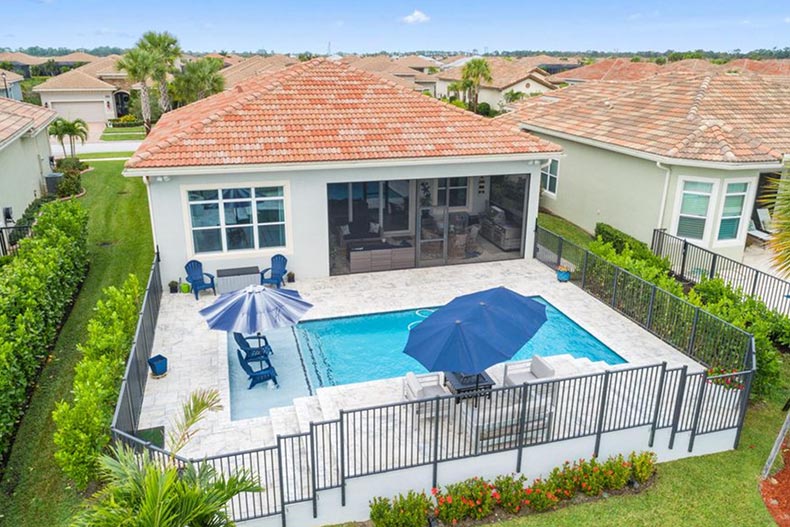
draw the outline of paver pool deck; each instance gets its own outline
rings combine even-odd
[[[147,381],[139,428],[166,427],[173,421],[191,392],[198,388],[217,388],[224,408],[211,414],[199,426],[200,430],[182,452],[185,456],[200,457],[264,447],[276,443],[276,436],[304,431],[309,422],[336,418],[339,410],[403,401],[401,378],[320,388],[314,397],[300,396],[286,406],[271,409],[269,416],[234,420],[231,416],[228,340],[227,333],[210,330],[198,312],[217,298],[204,292],[197,302],[192,294],[164,294],[158,321],[153,353],[168,356],[169,370],[167,377]],[[317,279],[298,279],[294,286],[314,307],[303,320],[384,312],[445,304],[457,296],[504,285],[524,295],[540,295],[628,362],[624,367],[667,362],[669,367],[689,366],[689,373],[703,371],[703,367],[571,283],[558,283],[553,271],[536,260],[526,259],[351,275]],[[566,354],[547,358],[556,369],[558,377],[618,368],[585,360],[572,360]],[[269,387],[258,385],[254,390],[261,399],[275,393]],[[488,370],[495,380],[501,383],[502,365]],[[297,382],[281,375],[280,383]]]

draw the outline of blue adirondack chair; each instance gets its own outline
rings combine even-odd
[[[195,260],[191,260],[184,266],[187,274],[186,280],[190,285],[197,301],[199,297],[199,291],[203,290],[212,289],[216,296],[216,291],[214,279],[215,278],[213,274],[203,272],[202,262]]]
[[[268,361],[268,356],[274,353],[265,336],[260,337],[262,344],[257,346],[251,345],[249,341],[252,340],[258,341],[258,336],[245,337],[240,333],[234,332],[234,340],[239,347],[245,354],[245,358],[248,362],[253,361],[257,361],[259,362],[264,360]]]
[[[252,369],[240,350],[237,350],[238,361],[247,375],[250,381],[249,389],[260,383],[266,382],[271,380],[278,388],[277,373],[273,366],[267,361],[267,366],[256,371]]]
[[[271,259],[271,267],[263,270],[260,274],[261,278],[260,283],[262,285],[270,284],[279,289],[285,282],[285,278],[287,274],[287,258],[280,254],[276,254]],[[268,271],[269,277],[265,277]]]

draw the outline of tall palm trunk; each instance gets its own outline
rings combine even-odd
[[[145,134],[148,135],[151,130],[151,119],[150,96],[148,89],[144,81],[140,90],[141,110],[144,126]]]
[[[157,80],[158,87],[159,91],[159,101],[158,103],[163,113],[170,111],[171,107],[166,77]]]
[[[65,145],[64,136],[61,136],[57,138],[59,142],[60,143],[63,150],[63,155],[65,159],[67,157],[67,153]]]

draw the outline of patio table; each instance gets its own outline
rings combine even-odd
[[[490,392],[495,383],[493,379],[485,372],[475,375],[468,375],[458,372],[445,372],[445,384],[452,394],[456,395],[455,401],[457,405],[462,398],[478,398],[484,390],[488,392],[488,398],[491,397]]]

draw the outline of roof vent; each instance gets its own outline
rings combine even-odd
[[[614,104],[610,101],[605,99],[604,104],[608,110],[609,108],[610,110],[614,108]]]

